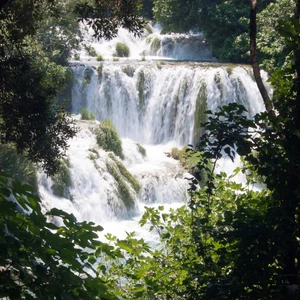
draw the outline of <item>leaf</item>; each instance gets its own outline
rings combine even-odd
[[[128,253],[132,253],[133,249],[131,245],[129,245],[127,241],[118,241],[117,243],[117,247],[118,246],[122,249],[128,252]]]

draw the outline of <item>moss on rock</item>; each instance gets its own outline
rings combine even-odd
[[[136,143],[137,148],[140,154],[144,157],[146,156],[146,149],[138,143]]]
[[[121,173],[118,168],[118,167],[114,161],[107,161],[106,164],[108,172],[113,176],[117,184],[117,189],[120,197],[127,209],[131,209],[134,207],[135,203],[134,198],[131,194],[130,189],[125,182]]]
[[[206,116],[205,112],[207,109],[207,95],[206,84],[203,82],[201,82],[200,89],[199,89],[196,101],[196,105],[194,115],[194,119],[193,138],[193,142],[196,146],[199,142],[201,137],[204,133],[204,128],[200,125],[205,122],[206,122]]]

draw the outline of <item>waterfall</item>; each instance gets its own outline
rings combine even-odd
[[[46,207],[57,207],[73,213],[80,220],[88,220],[101,224],[107,231],[121,235],[126,231],[137,230],[142,236],[146,232],[138,230],[137,222],[144,210],[144,205],[153,206],[161,205],[172,207],[186,203],[188,199],[187,192],[188,183],[185,178],[190,176],[180,165],[178,161],[166,156],[165,152],[170,152],[172,148],[197,143],[201,134],[201,122],[205,121],[205,111],[209,109],[215,111],[219,105],[236,102],[244,105],[248,111],[248,118],[265,109],[249,67],[199,63],[145,62],[103,62],[93,65],[73,64],[74,82],[72,89],[72,112],[79,130],[77,136],[72,140],[67,154],[70,166],[71,183],[66,194],[59,197],[52,192],[53,181],[42,173],[40,175],[40,193]],[[96,143],[95,130],[101,121],[107,118],[111,120],[121,137],[125,159],[122,161],[101,149]],[[138,180],[141,187],[139,191],[134,190],[132,184],[120,172],[117,178],[109,168],[117,168],[116,159]],[[96,116],[96,121],[80,121],[79,112],[84,106]],[[146,157],[141,154],[137,142],[146,149]],[[228,167],[225,158],[218,167]],[[127,196],[122,195],[120,187],[127,190]],[[118,229],[121,223],[123,230]]]
[[[244,105],[248,111],[250,118],[264,109],[262,101],[249,67],[235,67],[194,63],[151,62],[147,63],[118,63],[104,62],[95,67],[78,65],[72,67],[76,80],[73,90],[72,112],[77,114],[82,107],[86,107],[95,114],[99,122],[108,117],[116,127],[121,137],[133,139],[141,143],[154,144],[160,144],[174,141],[179,145],[196,144],[200,136],[200,123],[205,121],[204,111],[208,109],[215,111],[218,106],[227,104],[231,102],[236,102]]]
[[[145,232],[136,225],[144,210],[144,206],[155,206],[176,207],[188,201],[187,189],[188,185],[186,178],[190,176],[178,162],[167,155],[173,147],[180,147],[190,144],[196,145],[204,131],[200,124],[206,121],[205,110],[216,111],[218,106],[236,102],[244,105],[248,111],[249,119],[265,108],[249,66],[225,65],[209,62],[215,60],[201,33],[194,35],[162,35],[155,28],[140,38],[135,38],[126,31],[120,30],[117,38],[107,42],[94,40],[90,32],[85,33],[85,48],[80,53],[80,61],[71,61],[70,65],[74,78],[69,106],[78,128],[78,135],[69,142],[70,146],[67,152],[69,173],[68,186],[62,187],[62,193],[58,195],[54,190],[55,181],[40,171],[39,178],[39,192],[46,208],[57,207],[72,213],[80,220],[93,221],[101,225],[109,232],[121,236],[133,230],[144,236]],[[95,132],[100,123],[106,119],[110,119],[121,137],[125,159],[123,160],[103,150],[97,145]],[[130,48],[131,57],[113,60],[116,42],[126,43]],[[97,117],[95,121],[81,121],[79,113],[84,106]],[[152,60],[159,57],[172,59],[203,60],[207,62],[177,62],[170,60],[158,61]],[[92,46],[97,55],[102,55],[106,60],[98,61],[85,51]],[[225,172],[229,167],[226,158],[217,167]],[[139,187],[125,174],[130,173],[138,182]],[[263,76],[266,82],[267,75],[263,72]],[[147,155],[140,150],[143,146]],[[154,237],[147,235],[147,240]]]
[[[203,33],[185,34],[172,33],[166,35],[160,33],[161,29],[159,26],[152,27],[149,23],[142,36],[138,38],[124,29],[119,29],[118,35],[110,41],[103,40],[99,40],[93,37],[93,30],[86,25],[82,25],[81,31],[83,32],[82,50],[76,53],[80,56],[80,60],[86,63],[95,61],[96,59],[90,55],[88,49],[93,49],[97,55],[101,55],[106,60],[112,60],[116,51],[116,43],[122,43],[130,48],[130,53],[129,57],[131,60],[148,59],[188,60],[193,61],[204,61],[215,62],[216,60],[209,45],[204,37]]]

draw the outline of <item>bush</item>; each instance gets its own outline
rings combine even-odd
[[[84,107],[84,109],[83,107],[80,111],[82,121],[83,120],[94,120],[96,119],[95,114],[94,114],[91,112],[87,110],[88,109]]]
[[[124,156],[122,148],[122,142],[118,134],[118,133],[113,125],[110,120],[106,119],[99,125],[95,132],[98,145],[106,151],[111,151],[122,159],[124,159]]]
[[[129,47],[126,44],[119,42],[116,45],[116,56],[121,57],[129,57],[130,51]]]

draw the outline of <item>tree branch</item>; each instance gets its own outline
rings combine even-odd
[[[260,69],[256,53],[256,33],[257,35],[256,18],[257,0],[251,0],[250,22],[250,54],[253,71],[256,82],[259,90],[264,102],[266,109],[268,113],[273,113],[273,106],[271,102],[271,100],[265,87],[262,80],[260,73]]]

